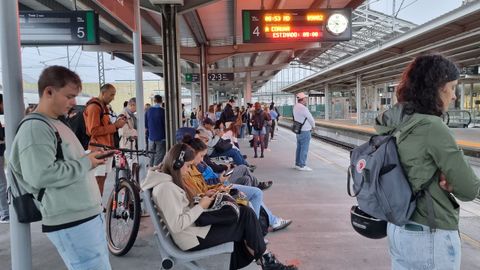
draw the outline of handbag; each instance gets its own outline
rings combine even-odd
[[[307,119],[306,117],[304,121],[302,122],[304,123],[301,123],[295,120],[293,116],[293,123],[291,129],[295,134],[301,134],[301,130]]]
[[[230,141],[231,140],[225,140],[221,138],[220,138],[217,143],[214,147],[215,151],[219,153],[222,153],[229,150],[233,147]]]
[[[240,211],[239,207],[234,198],[227,193],[218,193],[215,198],[211,206],[207,209],[199,216],[195,222],[196,226],[204,226],[216,224],[219,225],[225,225],[232,224],[238,221],[240,215]]]

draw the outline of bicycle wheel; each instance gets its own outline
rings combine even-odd
[[[107,205],[106,217],[107,237],[109,251],[116,256],[123,256],[131,249],[136,239],[139,228],[141,211],[140,204],[139,191],[137,187],[127,179],[121,178],[117,192],[113,191],[109,198]]]

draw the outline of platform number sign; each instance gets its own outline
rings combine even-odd
[[[99,19],[98,14],[93,11],[70,11],[66,12],[44,11],[20,11],[19,15],[21,44],[24,45],[94,45],[99,44]]]

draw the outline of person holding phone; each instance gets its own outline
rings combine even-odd
[[[198,138],[185,137],[183,141],[195,150],[195,158],[192,165],[188,170],[188,174],[184,176],[185,185],[189,194],[194,197],[199,194],[212,194],[219,190],[224,190],[226,187],[222,184],[229,178],[227,176],[212,185],[208,185],[203,177],[202,173],[197,168],[198,164],[202,163],[203,159],[207,152],[207,145]],[[282,218],[273,214],[266,206],[263,200],[263,193],[259,188],[255,187],[234,184],[232,187],[245,194],[250,203],[258,219],[261,209],[263,207],[269,218],[269,223],[273,231],[284,229],[292,223],[292,220]]]
[[[185,180],[192,165],[195,157],[195,151],[186,144],[180,143],[172,147],[166,155],[162,164],[149,170],[146,177],[141,186],[142,190],[152,190],[152,198],[159,212],[166,224],[174,242],[180,249],[192,251],[206,249],[223,243],[234,242],[234,247],[231,257],[229,270],[240,269],[250,264],[253,260],[257,260],[263,270],[297,270],[294,265],[285,265],[277,260],[273,254],[266,249],[259,222],[254,213],[249,207],[239,206],[240,212],[238,221],[230,224],[215,224],[204,226],[197,226],[195,222],[211,204],[215,198],[215,193],[207,194],[200,199],[198,204],[194,204],[194,197],[189,193],[189,189]]]
[[[67,114],[70,109],[76,105],[75,98],[80,94],[82,87],[80,78],[76,73],[64,67],[58,66],[52,66],[43,70],[38,81],[38,89],[40,100],[36,111],[26,117],[30,120],[23,123],[18,130],[11,148],[9,168],[17,180],[21,190],[33,194],[36,199],[43,188],[45,195],[38,206],[42,216],[42,230],[57,249],[68,269],[92,269],[107,270],[111,269],[105,233],[104,218],[101,214],[102,209],[100,193],[94,177],[94,169],[106,162],[100,157],[103,151],[92,151],[86,155],[82,145],[70,128],[58,118]]]

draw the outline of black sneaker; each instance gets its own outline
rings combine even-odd
[[[260,156],[260,158],[264,158],[263,152]]]
[[[255,153],[254,158],[258,158],[257,153],[256,155]]]
[[[292,265],[285,265],[277,260],[275,256],[271,253],[270,252],[268,253],[263,255],[260,260],[261,260],[261,264],[262,270],[295,270],[299,269],[296,266]]]
[[[249,169],[252,173],[255,171],[256,167],[255,165],[248,165]]]
[[[257,187],[262,190],[265,190],[269,188],[273,185],[273,182],[271,181],[267,181],[263,182],[259,182],[258,186]]]

